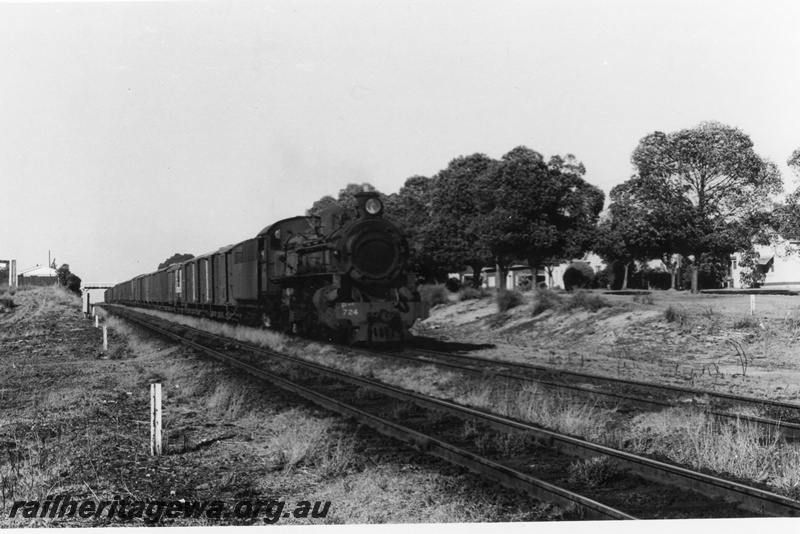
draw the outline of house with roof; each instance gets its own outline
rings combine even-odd
[[[42,286],[57,284],[57,270],[50,267],[44,266],[36,266],[20,272],[17,278],[18,282],[18,286]]]
[[[758,255],[753,267],[742,266],[743,254],[737,253],[731,256],[731,279],[732,287],[737,288],[749,287],[742,283],[740,274],[756,268],[763,277],[763,281],[758,286],[775,289],[800,289],[800,240],[796,239],[789,240],[781,239],[768,246],[756,246],[755,250]]]

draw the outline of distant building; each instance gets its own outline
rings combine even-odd
[[[539,270],[536,277],[536,283],[545,285],[551,288],[563,288],[563,276],[568,267],[575,262],[583,262],[588,264],[596,273],[604,269],[606,265],[599,256],[593,253],[587,253],[582,258],[573,260],[557,265]],[[510,289],[516,288],[524,282],[533,281],[532,270],[525,264],[516,263],[507,268],[506,277],[506,287]],[[498,287],[496,267],[485,267],[481,273],[482,287],[487,288]],[[464,272],[451,274],[450,276],[458,278],[464,283],[470,283],[473,275],[471,268],[467,267]]]
[[[57,270],[46,266],[37,266],[18,273],[18,286],[45,286],[57,283]]]
[[[765,276],[760,286],[777,289],[800,288],[800,240],[784,240],[768,246],[758,246],[754,248],[760,257],[756,260],[754,268],[760,271]],[[741,266],[742,254],[737,253],[731,256],[731,287],[739,288],[746,287],[742,284],[740,274],[751,268]]]

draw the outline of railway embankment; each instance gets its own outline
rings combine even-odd
[[[586,293],[592,298],[602,299],[607,305],[593,309],[582,306],[551,305],[536,309],[540,300],[535,292],[525,292],[519,305],[502,313],[490,295],[478,299],[460,300],[458,293],[449,295],[449,303],[432,307],[431,316],[417,327],[417,332],[445,342],[493,346],[480,351],[483,356],[556,366],[565,369],[749,395],[800,403],[800,297],[789,295],[759,294],[691,294],[687,292],[661,291],[633,295],[594,291]],[[556,298],[569,302],[570,296],[557,293]]]

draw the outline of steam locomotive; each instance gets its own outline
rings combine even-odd
[[[308,337],[333,340],[349,344],[395,342],[410,337],[409,330],[416,320],[428,317],[428,307],[415,289],[415,277],[408,270],[409,247],[407,241],[394,224],[383,218],[384,206],[376,192],[363,192],[355,195],[355,209],[332,206],[322,211],[319,216],[300,216],[281,220],[263,229],[256,237],[121,283],[106,291],[105,301],[250,324],[259,324]]]

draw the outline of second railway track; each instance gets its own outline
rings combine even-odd
[[[444,368],[472,374],[489,374],[504,379],[531,382],[586,398],[601,399],[614,403],[649,410],[691,405],[695,405],[711,416],[721,421],[747,422],[764,428],[768,433],[779,432],[788,440],[800,440],[800,405],[784,402],[691,388],[618,378],[505,360],[491,359],[460,353],[450,353],[425,349],[411,348],[392,352],[358,349],[362,353],[388,358],[434,365]],[[741,407],[756,409],[765,415],[753,415],[736,412]]]

